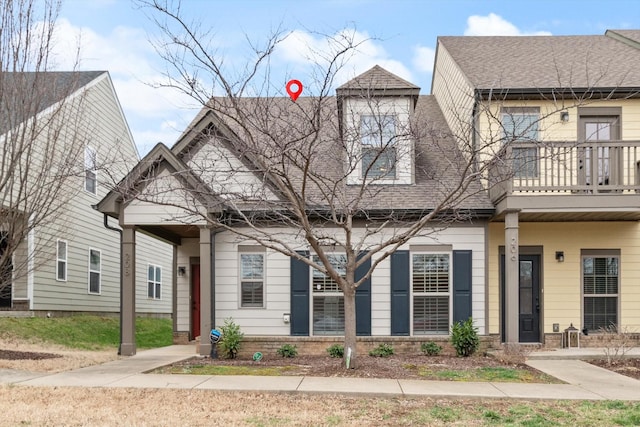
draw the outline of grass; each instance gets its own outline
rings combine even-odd
[[[297,368],[290,366],[274,366],[270,367],[260,366],[237,366],[215,365],[190,365],[188,366],[175,366],[168,368],[168,373],[175,374],[209,375],[243,375],[266,376],[279,376],[284,374],[289,371]],[[166,368],[161,368],[161,370],[164,374]]]
[[[89,315],[79,315],[68,317],[44,318],[37,317],[29,318],[0,318],[0,334],[7,336],[13,336],[25,339],[36,340],[82,350],[99,350],[117,347],[119,343],[119,317],[104,317]],[[172,321],[168,319],[137,317],[136,322],[136,342],[138,348],[153,348],[172,345]]]
[[[530,371],[525,369],[496,367],[485,367],[474,369],[464,368],[466,369],[441,369],[435,370],[428,367],[414,367],[419,370],[419,375],[426,379],[435,380],[444,380],[474,382],[506,382],[525,383],[540,382],[541,378],[546,383],[555,383],[559,381],[549,376],[542,374],[535,375]]]

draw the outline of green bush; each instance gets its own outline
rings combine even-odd
[[[292,358],[296,356],[297,356],[298,352],[297,350],[297,346],[289,344],[284,344],[276,351],[278,355],[282,356],[284,358]]]
[[[451,338],[452,344],[456,351],[457,356],[462,357],[467,357],[476,352],[479,346],[479,340],[477,330],[473,325],[473,321],[471,317],[468,320],[457,322],[452,325]]]
[[[422,343],[421,346],[421,351],[425,354],[429,356],[436,356],[440,354],[442,350],[441,346],[434,342],[428,342],[426,343]]]
[[[388,344],[380,344],[379,346],[369,352],[369,355],[375,357],[388,357],[394,354],[394,351],[392,346]]]
[[[231,317],[224,320],[224,325],[220,328],[222,335],[219,344],[224,353],[227,358],[232,359],[236,358],[238,352],[244,335],[241,331],[239,325],[236,324]]]
[[[333,345],[327,348],[326,350],[331,358],[343,358],[344,356],[344,346],[340,344],[333,344]]]

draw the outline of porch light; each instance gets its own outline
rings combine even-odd
[[[561,111],[560,113],[560,117],[561,121],[566,123],[567,122],[569,121],[569,112],[567,111]]]
[[[178,270],[177,273],[179,277],[184,277],[186,273],[186,267],[184,266],[179,266],[177,270]]]
[[[562,251],[556,251],[555,254],[555,258],[557,262],[564,262],[564,252]]]

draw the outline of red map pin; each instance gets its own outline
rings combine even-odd
[[[295,102],[303,90],[303,86],[301,82],[298,80],[293,79],[295,80],[290,80],[286,85],[286,90],[292,100]],[[291,88],[295,86],[295,90]]]

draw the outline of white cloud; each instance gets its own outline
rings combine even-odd
[[[335,34],[327,36],[315,35],[299,30],[294,31],[277,47],[276,56],[280,61],[285,62],[291,73],[291,77],[300,79],[305,87],[311,85],[311,90],[316,89],[322,75],[314,75],[314,72],[325,71],[330,61],[343,49],[351,43],[357,47],[342,57],[340,64],[341,68],[336,72],[333,82],[334,86],[338,86],[375,65],[379,65],[391,72],[409,81],[414,78],[408,68],[399,61],[391,59],[383,47],[374,40],[365,32],[361,32],[351,29],[345,29]]]
[[[166,80],[156,69],[160,68],[156,62],[156,53],[148,41],[144,29],[119,26],[107,34],[99,34],[90,28],[75,26],[64,18],[58,21],[56,28],[54,53],[54,68],[58,70],[72,70],[76,64],[79,70],[106,70],[110,73],[115,89],[141,155],[143,155],[160,140],[171,145],[197,110],[184,110],[185,107],[194,107],[194,101],[176,90],[166,89],[155,89],[147,84]],[[176,129],[176,123],[182,123],[182,128]],[[172,121],[174,126],[168,126]]]
[[[535,35],[551,35],[551,33],[546,31],[524,32],[519,29],[513,24],[496,14],[492,13],[486,16],[472,15],[467,20],[467,27],[464,32],[464,36],[512,36]]]
[[[421,72],[431,73],[433,69],[435,57],[435,49],[418,45],[414,48],[414,52],[413,63],[414,68]]]

